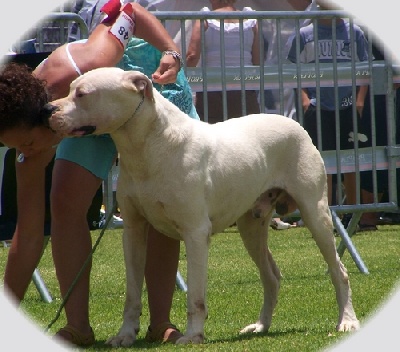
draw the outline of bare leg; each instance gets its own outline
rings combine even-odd
[[[145,272],[145,276],[148,293],[148,300],[150,315],[150,331],[156,331],[159,327],[163,326],[167,328],[163,334],[163,339],[172,341],[181,336],[174,328],[163,325],[170,322],[170,313],[175,286],[176,276],[178,265],[180,246],[180,241],[167,237],[160,233],[151,226],[148,233],[147,254]]]
[[[356,191],[356,174],[354,173],[346,173],[344,176],[344,183],[346,194],[346,204],[350,204],[349,205],[358,203],[357,202]]]
[[[52,250],[54,262],[62,296],[64,297],[76,276],[81,269],[91,250],[91,239],[86,217],[94,195],[100,185],[101,181],[90,172],[76,164],[65,160],[57,160],[54,167],[53,181],[51,201],[52,205]],[[90,263],[75,286],[65,306],[65,311],[68,325],[72,326],[84,335],[90,334],[91,330],[89,322],[89,284],[91,264]],[[60,336],[68,339],[68,336]]]

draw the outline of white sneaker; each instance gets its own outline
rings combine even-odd
[[[295,227],[295,225],[292,225],[288,223],[284,222],[280,220],[272,219],[271,222],[270,226],[274,229],[277,230],[281,230],[288,229],[292,227]]]
[[[113,215],[113,216],[109,224],[108,223],[108,228],[122,228],[123,226],[123,220],[122,218],[115,215]],[[100,219],[98,227],[102,229],[105,225],[106,221],[105,211],[104,209],[100,209]]]
[[[122,228],[123,226],[123,219],[117,216],[113,215],[112,223],[111,227],[114,228]]]

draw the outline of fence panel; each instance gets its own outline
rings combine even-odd
[[[233,19],[243,20],[250,18],[256,18],[260,28],[267,27],[275,32],[274,43],[267,43],[264,29],[259,31],[260,43],[264,43],[267,60],[261,66],[206,67],[204,62],[195,67],[185,67],[186,74],[193,91],[197,92],[257,90],[261,92],[273,90],[275,101],[272,108],[265,105],[265,94],[259,94],[260,106],[265,107],[265,111],[294,117],[302,124],[303,117],[301,111],[296,114],[286,108],[292,92],[301,88],[316,87],[320,88],[329,87],[338,88],[350,85],[355,91],[359,85],[370,85],[369,97],[385,96],[387,103],[387,116],[375,116],[375,109],[371,110],[371,146],[349,150],[321,151],[329,174],[337,174],[341,176],[346,173],[355,172],[359,180],[360,172],[371,170],[375,180],[377,171],[388,170],[388,200],[384,202],[362,203],[359,194],[356,204],[348,205],[343,203],[342,196],[338,200],[337,205],[332,205],[332,209],[340,213],[357,211],[389,209],[395,211],[397,207],[396,169],[398,165],[398,148],[396,144],[396,91],[392,85],[400,82],[398,67],[387,60],[372,60],[372,46],[373,40],[369,40],[369,59],[361,63],[354,58],[347,62],[318,62],[303,64],[290,63],[287,58],[288,44],[286,31],[285,37],[280,38],[278,29],[282,20],[292,19],[294,24],[293,35],[298,34],[301,22],[316,23],[323,18],[331,19],[333,27],[337,18],[343,18],[350,23],[354,23],[348,14],[341,11],[292,12],[282,11],[226,12],[194,12],[155,12],[156,16],[168,26],[170,20],[180,24],[182,33],[176,36],[181,38],[181,51],[185,55],[190,37],[190,23],[196,20],[215,19],[222,21]],[[376,145],[376,129],[380,127],[372,124],[377,118],[386,120],[387,130],[387,137],[385,145]],[[220,57],[224,57],[224,48],[221,44]],[[374,38],[367,29],[364,29],[369,38]],[[204,43],[202,43],[202,57],[205,56]],[[378,199],[375,183],[374,198]],[[244,55],[240,53],[242,45],[238,49],[238,56]],[[293,101],[291,110],[296,110]],[[226,106],[226,101],[222,101],[221,105]],[[271,56],[270,52],[274,52],[275,56]],[[373,108],[373,100],[369,106]]]
[[[262,112],[278,113],[296,119],[300,124],[304,125],[304,112],[296,107],[300,106],[300,93],[302,88],[316,88],[317,99],[325,87],[332,87],[337,97],[340,87],[351,87],[354,97],[361,86],[369,86],[365,102],[370,113],[369,122],[363,121],[369,133],[365,135],[358,130],[359,123],[355,124],[352,138],[360,137],[360,144],[354,143],[354,149],[341,150],[339,146],[334,150],[323,150],[321,141],[317,145],[323,157],[328,175],[334,175],[337,181],[336,200],[331,205],[335,225],[343,240],[338,249],[342,256],[344,246],[348,248],[361,271],[367,272],[366,268],[349,238],[355,230],[358,222],[363,212],[398,211],[396,170],[399,166],[399,149],[397,145],[396,120],[399,111],[396,101],[397,90],[395,85],[399,83],[400,77],[398,67],[384,58],[374,57],[374,50],[381,45],[365,27],[364,32],[368,40],[368,59],[363,61],[356,59],[357,47],[350,44],[357,40],[355,32],[356,28],[353,20],[348,14],[341,11],[316,11],[304,12],[269,11],[239,12],[159,12],[155,13],[165,25],[172,21],[180,24],[180,33],[176,37],[181,38],[181,52],[185,55],[190,37],[190,29],[194,20],[201,20],[201,58],[206,57],[205,28],[204,21],[210,19],[219,20],[221,28],[226,21],[235,19],[239,21],[242,32],[244,19],[253,18],[257,20],[259,31],[260,54],[263,64],[259,66],[243,65],[243,35],[240,35],[241,41],[236,54],[241,58],[240,65],[230,67],[225,65],[224,31],[221,29],[220,48],[220,67],[211,67],[203,60],[195,67],[184,67],[189,82],[194,93],[201,92],[206,96],[209,92],[223,91],[221,104],[223,111],[222,121],[228,117],[226,92],[236,90],[241,92],[241,100],[246,101],[245,90],[258,90],[260,107]],[[314,45],[314,61],[303,62],[289,62],[288,57],[291,39],[300,48],[300,28],[305,24],[313,24],[315,39],[318,43],[318,23],[323,20],[329,20],[332,27],[332,42],[325,42],[325,47]],[[344,49],[331,43],[336,42],[338,18],[343,18],[349,25],[349,39],[346,56],[350,58],[346,63],[337,59],[339,51]],[[342,179],[351,174],[355,176],[355,202],[346,204],[345,191],[342,187]],[[362,199],[362,181],[369,171],[372,182],[372,198]],[[353,217],[347,228],[343,227],[337,214],[352,213]],[[318,136],[321,140],[321,104],[317,101],[317,120]],[[282,30],[282,20],[293,20],[292,34]],[[335,103],[335,126],[340,127],[338,98]],[[204,120],[208,121],[208,100],[203,97]],[[359,120],[355,103],[352,109],[353,124]],[[332,62],[321,60],[320,50],[325,50]],[[381,104],[379,98],[384,98],[384,115]],[[296,58],[300,58],[300,49],[297,47]],[[340,141],[340,128],[339,133],[335,140]],[[363,144],[366,136],[368,143]],[[378,137],[384,135],[384,141]],[[274,33],[265,35],[269,31]]]

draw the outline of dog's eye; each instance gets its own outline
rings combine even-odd
[[[83,90],[78,88],[77,88],[75,92],[75,97],[77,98],[81,98],[85,95]]]

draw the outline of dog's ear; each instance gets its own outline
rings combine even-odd
[[[142,73],[138,71],[127,71],[126,75],[125,76],[127,85],[142,93],[146,97],[152,100],[154,100],[153,93],[153,86],[151,81],[147,76]]]

